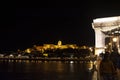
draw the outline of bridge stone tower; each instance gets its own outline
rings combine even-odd
[[[98,53],[104,52],[106,48],[106,44],[105,41],[106,37],[112,37],[110,38],[117,37],[117,46],[119,50],[120,48],[119,44],[120,46],[120,16],[116,16],[114,17],[109,17],[101,18],[93,19],[92,28],[94,29],[95,33],[95,54],[98,55],[100,54]],[[111,45],[113,43],[111,40]]]

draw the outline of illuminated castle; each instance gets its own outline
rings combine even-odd
[[[75,49],[73,48],[77,48],[77,45],[75,44],[68,44],[64,45],[63,46],[62,41],[59,40],[57,44],[58,45],[52,44],[44,44],[43,47],[45,49],[55,49],[59,48],[60,49],[71,48]]]
[[[35,45],[33,46],[34,48],[35,49],[38,51],[43,51],[49,49],[64,49],[68,48],[77,49],[79,47],[75,44],[68,44],[64,45],[63,46],[62,41],[59,40],[57,44],[58,45],[52,44],[43,44],[43,46],[37,46]],[[30,53],[33,49],[33,48],[29,48],[25,50],[26,52]]]

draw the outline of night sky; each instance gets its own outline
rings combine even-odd
[[[106,17],[116,16],[120,16],[120,2],[114,0],[114,2],[106,2],[108,1],[101,2],[96,0],[96,2],[94,1],[89,0],[83,1],[65,0],[40,0],[39,2],[37,1],[26,1],[20,2],[18,1],[15,3],[9,4],[8,6],[1,10],[2,14],[1,16],[0,35],[0,51],[10,50],[25,49],[34,45],[41,45],[49,43],[57,44],[57,41],[60,40],[64,43],[62,44],[67,44],[71,43],[72,44],[76,44],[80,46],[84,45],[93,46],[94,46],[94,41],[95,36],[94,31],[92,28],[91,24],[93,20],[93,19],[97,18]],[[14,5],[15,4],[15,6],[11,6],[12,4]]]

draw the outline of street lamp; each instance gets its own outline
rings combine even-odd
[[[113,39],[113,42],[117,42],[117,38],[115,36]]]

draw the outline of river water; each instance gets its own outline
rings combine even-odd
[[[0,80],[92,80],[92,77],[93,73],[91,69],[92,69],[92,65],[91,63],[83,62],[76,62],[70,61],[71,62],[64,61],[66,62],[56,61],[42,62],[38,61],[40,62],[33,62],[35,61],[31,62],[27,61],[22,62],[18,61],[20,62],[15,62],[9,61],[11,62],[5,61],[1,61],[0,64]]]

